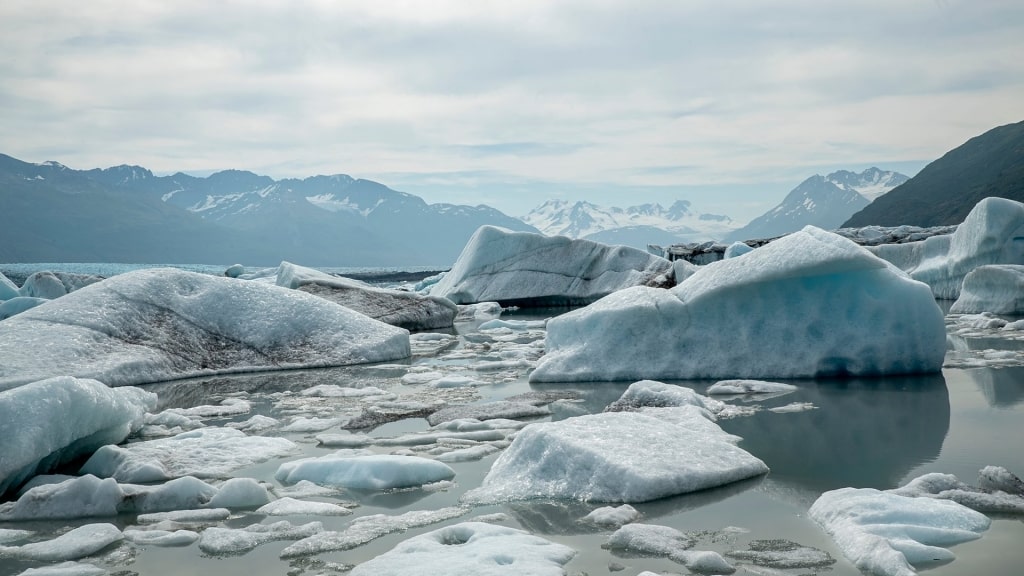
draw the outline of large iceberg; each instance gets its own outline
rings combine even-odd
[[[950,313],[965,314],[988,312],[999,314],[1024,314],[1024,265],[984,265],[974,269],[965,276],[959,297],[950,309]]]
[[[585,308],[552,319],[548,324],[544,356],[530,378],[532,382],[603,381],[638,379],[788,378],[937,372],[941,367],[947,345],[943,315],[926,284],[911,280],[907,275],[845,238],[810,226],[737,258],[720,261],[705,266],[671,290],[636,287],[619,291]]]
[[[149,269],[122,274],[84,288],[0,322],[0,390],[57,375],[97,378],[109,386],[139,384],[200,375],[295,368],[335,366],[391,360],[410,356],[408,332],[377,321],[317,297],[301,292],[263,284],[169,269]]]
[[[869,248],[872,252],[908,272],[912,278],[927,283],[937,298],[955,300],[960,296],[961,286],[966,275],[979,266],[993,264],[1024,265],[1024,204],[1003,198],[989,197],[979,202],[951,235],[934,236],[921,242],[882,245]]]
[[[30,477],[86,456],[102,446],[123,441],[129,434],[143,425],[145,413],[156,406],[156,395],[134,388],[111,389],[98,381],[64,376],[31,383],[17,388],[0,392],[0,437],[3,443],[0,453],[0,495],[18,486]]]
[[[352,576],[425,576],[429,575],[462,576],[516,576],[526,574],[537,576],[561,576],[566,572],[561,568],[576,555],[573,549],[512,528],[477,522],[464,522],[413,537],[398,544],[392,550],[358,566],[350,572]]]
[[[763,462],[735,445],[741,439],[728,434],[715,424],[706,409],[689,405],[678,407],[643,408],[644,412],[611,412],[581,416],[554,422],[532,424],[522,429],[509,447],[495,462],[479,488],[470,491],[463,497],[468,503],[477,504],[530,499],[562,499],[602,502],[642,502],[723,485],[765,473],[769,470]]]
[[[584,305],[623,288],[641,285],[664,285],[672,274],[672,264],[667,260],[633,248],[606,245],[582,239],[575,240],[560,236],[549,237],[535,233],[515,232],[492,226],[482,226],[470,239],[451,271],[431,289],[430,294],[446,297],[457,304],[466,304],[494,301],[504,306],[549,306]]]
[[[276,271],[276,282],[278,286],[300,290],[326,299],[388,324],[412,330],[428,330],[452,327],[458,310],[455,304],[445,298],[434,296],[425,296],[418,293],[377,287],[352,279],[335,276],[283,261]]]

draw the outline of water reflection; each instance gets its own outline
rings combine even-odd
[[[965,371],[974,382],[990,405],[996,407],[1008,408],[1024,402],[1024,367],[1006,367],[994,369],[974,369]]]
[[[770,480],[817,492],[848,486],[883,488],[893,488],[912,468],[938,457],[950,425],[950,403],[945,381],[941,374],[925,376],[795,382],[801,390],[777,400],[780,405],[790,402],[812,402],[818,409],[783,414],[762,410],[754,415],[719,422],[725,430],[743,437],[742,447],[766,462],[770,468]]]

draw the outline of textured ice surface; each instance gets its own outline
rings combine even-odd
[[[960,295],[950,309],[950,313],[959,314],[968,314],[986,312],[1001,314],[1024,314],[1024,265],[984,265],[971,270],[964,278]]]
[[[456,317],[456,322],[462,322],[478,320],[485,320],[500,317],[503,311],[502,306],[497,302],[479,302],[481,303],[461,305],[458,306],[458,313]]]
[[[146,383],[200,375],[309,367],[325,367],[391,360],[410,355],[408,333],[306,293],[263,284],[169,269],[151,269],[126,273],[80,289],[59,299],[0,322],[0,388],[7,388],[52,376],[67,375],[96,378],[111,386]]]
[[[27,278],[19,291],[21,296],[34,297],[48,299],[56,299],[76,290],[103,280],[100,276],[62,272],[39,271],[32,274]]]
[[[428,416],[428,422],[433,426],[452,420],[473,419],[480,420],[526,418],[550,415],[550,409],[544,406],[537,406],[523,402],[512,402],[503,400],[477,404],[449,406]]]
[[[228,480],[219,486],[216,493],[207,505],[213,508],[229,508],[234,509],[257,508],[270,502],[272,498],[264,485],[251,478],[236,477]]]
[[[0,301],[6,301],[20,296],[19,287],[1,272],[0,273]]]
[[[663,556],[686,566],[693,572],[720,574],[732,574],[736,570],[726,559],[716,552],[687,550],[695,544],[695,539],[671,527],[645,524],[629,524],[620,528],[610,536],[607,546],[613,550],[648,556]]]
[[[483,226],[477,230],[450,271],[431,289],[430,294],[446,297],[457,304],[465,304],[494,301],[506,305],[531,306],[580,305],[589,303],[622,288],[656,283],[658,278],[670,274],[673,265],[666,260],[639,250],[622,246],[609,246],[586,240],[574,240],[564,237],[547,237],[536,233],[514,232],[491,226]]]
[[[835,563],[835,559],[826,552],[815,548],[804,546],[787,540],[777,539],[770,540],[756,540],[749,542],[749,550],[736,550],[727,552],[726,556],[754,563],[756,565],[780,570],[789,569],[824,568]]]
[[[688,388],[650,380],[644,380],[632,383],[619,398],[604,409],[609,412],[650,408],[693,406],[714,413],[718,412],[726,406],[723,402],[700,395]]]
[[[0,459],[0,495],[19,485],[33,475],[46,472],[62,464],[84,457],[104,445],[123,441],[132,431],[142,426],[146,410],[156,407],[156,395],[135,388],[111,389],[96,380],[67,377],[56,377],[0,392],[0,437],[3,443]]]
[[[905,496],[934,498],[953,501],[977,511],[985,513],[1014,514],[1024,514],[1024,482],[1005,468],[994,466],[988,466],[979,471],[978,486],[971,486],[961,481],[955,476],[950,474],[934,473],[925,474],[912,480],[905,485],[889,492]]]
[[[5,557],[38,561],[59,562],[79,559],[93,554],[124,539],[120,530],[112,524],[103,523],[101,524],[90,524],[76,528],[52,540],[27,544],[19,546],[0,546],[0,558]]]
[[[30,568],[19,574],[19,576],[101,576],[107,574],[106,570],[91,564],[69,561],[44,567]]]
[[[755,380],[722,380],[709,387],[706,392],[709,395],[755,394],[776,394],[796,391],[798,387],[788,384]]]
[[[413,292],[374,287],[362,282],[329,274],[283,261],[276,270],[276,282],[278,286],[295,289],[310,293],[391,325],[413,330],[427,330],[452,327],[457,311],[455,304],[444,298],[428,296]]]
[[[5,300],[0,299],[0,320],[3,320],[33,308],[49,301],[49,300],[42,298],[20,296]]]
[[[331,516],[340,516],[353,514],[351,510],[337,504],[325,502],[303,501],[288,497],[284,497],[269,503],[257,509],[254,513],[275,516],[302,515]]]
[[[137,515],[137,521],[141,524],[159,524],[167,522],[190,523],[204,523],[217,522],[225,520],[229,517],[231,513],[228,509],[220,508],[213,508],[211,509],[186,509],[164,512],[141,514]]]
[[[284,463],[280,466],[275,476],[280,482],[292,484],[302,480],[308,480],[317,484],[363,490],[382,490],[415,486],[451,479],[456,473],[447,465],[430,459],[413,456],[380,455],[350,456],[329,455],[323,457],[302,459]]]
[[[511,445],[495,462],[480,487],[466,493],[463,499],[474,504],[538,498],[567,499],[603,502],[641,502],[722,485],[768,472],[764,463],[733,444],[739,438],[727,434],[707,418],[703,410],[695,407],[655,409],[658,417],[647,413],[613,412],[575,417],[555,422],[533,424],[521,429]]]
[[[631,379],[768,378],[894,374],[939,371],[947,347],[943,315],[926,285],[908,279],[905,274],[845,238],[811,227],[807,227],[741,257],[708,264],[670,291],[641,287],[623,289],[587,307],[552,319],[548,324],[545,355],[529,378],[536,382],[627,380]]]
[[[435,530],[403,541],[387,552],[352,569],[351,576],[492,576],[507,575],[562,576],[564,572],[562,568],[576,554],[573,549],[516,529],[479,522],[464,522]]]
[[[169,547],[188,546],[195,542],[200,538],[197,532],[182,529],[173,531],[163,530],[154,530],[126,529],[123,533],[125,539],[135,544],[143,546],[154,546]]]
[[[754,249],[745,243],[737,241],[727,247],[724,253],[724,258],[728,259],[737,257],[752,251]]]
[[[823,493],[810,509],[809,516],[824,528],[847,557],[861,570],[887,576],[910,576],[917,573],[913,565],[921,562],[950,561],[955,556],[944,547],[978,538],[991,522],[985,515],[951,501],[916,498],[870,489],[844,488]]]
[[[124,446],[106,446],[96,451],[81,469],[81,473],[114,478],[122,482],[151,482],[186,476],[194,476],[200,478],[215,478],[228,477],[232,471],[276,457],[286,456],[297,450],[297,446],[287,439],[252,436],[231,428],[204,428],[170,437],[134,443]]]
[[[293,558],[335,551],[348,550],[358,547],[386,535],[449,520],[466,514],[469,509],[461,507],[448,507],[436,510],[411,511],[397,516],[391,516],[380,514],[360,517],[352,520],[347,528],[341,532],[323,532],[299,541],[285,548],[281,553],[281,558]]]
[[[233,555],[244,554],[261,545],[271,542],[287,540],[297,540],[311,536],[324,530],[321,522],[312,522],[301,525],[294,525],[286,520],[269,524],[255,524],[239,529],[216,527],[208,528],[201,533],[199,547],[203,552],[213,555]]]
[[[910,273],[911,277],[929,284],[936,298],[955,300],[960,296],[961,286],[966,275],[974,269],[983,265],[1000,264],[1024,265],[1024,204],[1007,199],[991,197],[980,201],[951,235],[931,237],[921,242],[882,245],[870,248],[874,253]]]
[[[595,509],[586,516],[584,520],[591,523],[603,526],[620,527],[625,524],[633,522],[641,516],[635,508],[627,504],[616,507],[603,507]]]

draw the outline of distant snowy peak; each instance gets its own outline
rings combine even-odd
[[[842,170],[830,174],[824,178],[840,188],[854,191],[871,201],[909,180],[909,176],[893,171],[885,171],[872,167],[858,174],[850,171]]]
[[[611,231],[661,231],[669,234],[677,241],[709,239],[720,239],[735,227],[729,217],[711,214],[704,214],[694,211],[689,201],[682,200],[674,202],[668,209],[657,203],[650,203],[623,208],[619,207],[604,207],[583,201],[573,203],[563,200],[547,200],[521,219],[548,235],[559,235],[575,238],[593,237],[598,234],[600,238],[608,237]],[[666,234],[660,234],[658,239],[663,239]],[[657,242],[653,237],[648,242]],[[630,245],[638,243],[634,240]]]

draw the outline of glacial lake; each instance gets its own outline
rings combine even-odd
[[[822,492],[843,487],[893,488],[928,472],[950,473],[973,485],[980,467],[996,464],[1024,476],[1024,343],[992,331],[963,338],[950,326],[952,349],[942,374],[871,379],[789,381],[799,390],[774,397],[723,397],[728,403],[758,409],[751,414],[718,421],[722,428],[745,439],[739,445],[768,464],[771,470],[766,476],[707,491],[634,505],[642,516],[639,522],[673,527],[697,536],[696,550],[745,551],[751,541],[783,539],[828,552],[836,563],[818,568],[769,568],[730,558],[738,574],[855,576],[860,573],[842,554],[827,534],[806,516],[808,508]],[[260,414],[286,421],[303,415],[323,418],[348,413],[364,399],[308,399],[298,392],[321,383],[353,387],[377,386],[398,396],[398,400],[466,402],[486,402],[531,393],[563,398],[549,405],[552,414],[538,421],[598,412],[623,394],[630,382],[559,385],[527,383],[528,367],[510,364],[484,368],[477,362],[499,358],[503,346],[543,341],[543,330],[534,329],[500,338],[479,331],[477,321],[456,324],[453,341],[435,350],[422,350],[405,362],[374,366],[256,374],[177,381],[144,387],[158,394],[162,408],[217,404],[226,398],[242,398],[252,403],[250,414],[204,421],[209,426],[221,426]],[[611,532],[580,522],[591,511],[606,504],[550,501],[531,501],[473,508],[460,517],[386,536],[354,549],[283,561],[278,554],[292,542],[270,542],[242,555],[209,557],[194,544],[176,549],[123,543],[85,560],[116,574],[166,575],[343,574],[351,567],[387,551],[406,538],[486,514],[505,513],[499,524],[519,528],[575,549],[578,555],[564,567],[569,575],[619,574],[633,576],[648,569],[659,574],[689,574],[686,568],[665,558],[625,556],[602,547]],[[359,502],[351,517],[290,516],[272,517],[237,511],[223,526],[236,527],[287,520],[297,525],[320,520],[326,530],[343,530],[353,518],[376,514],[392,515],[457,505],[461,495],[481,482],[498,453],[476,461],[451,463],[457,474],[452,485],[382,493],[348,493],[311,499],[327,502],[342,500]],[[956,561],[920,570],[929,575],[1008,575],[1021,573],[1024,566],[1024,517],[997,517],[980,539],[952,547]],[[336,451],[318,446],[313,433],[287,433],[271,430],[265,434],[287,437],[301,446],[302,453],[236,471],[234,476],[255,478],[280,488],[273,475],[282,462]],[[440,390],[401,382],[404,375],[425,370],[474,375],[488,384],[469,389]],[[123,529],[136,524],[134,515],[108,519],[0,523],[0,528],[30,530],[49,538],[89,522],[113,522]],[[361,431],[376,437],[392,437],[428,429],[427,420],[415,416]],[[16,574],[39,564],[0,558],[0,575]],[[508,312],[501,319],[537,320],[562,311]],[[982,366],[987,350],[1002,350],[1000,367]],[[703,394],[712,381],[673,381]],[[800,411],[772,411],[796,403],[809,403]],[[396,447],[372,446],[375,452],[388,453]]]

